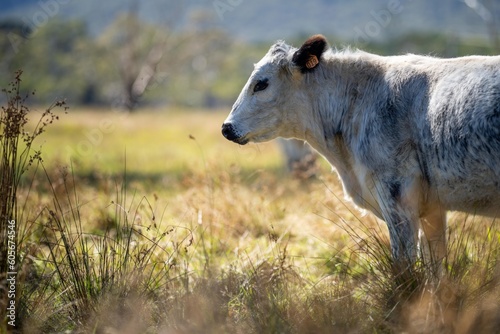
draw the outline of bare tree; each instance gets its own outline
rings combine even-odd
[[[122,48],[119,51],[120,55],[118,65],[123,87],[124,94],[122,103],[127,110],[132,111],[135,109],[139,101],[154,78],[158,64],[163,56],[166,42],[164,38],[153,37],[153,41],[144,59],[142,53],[145,51],[140,47],[141,37],[141,24],[138,17],[138,7],[137,2],[131,8],[124,21],[124,35]]]
[[[160,83],[166,84],[167,78],[171,83],[173,78],[178,78],[182,75],[183,82],[189,81],[193,92],[203,95],[224,58],[224,54],[229,38],[221,31],[217,29],[213,19],[208,12],[200,11],[192,11],[180,28],[179,23],[182,17],[183,8],[174,4],[169,4],[170,15],[159,26],[153,26],[139,20],[138,6],[136,1],[125,17],[121,18],[114,28],[114,44],[118,53],[118,66],[123,94],[122,105],[129,111],[135,110],[141,98],[147,90]]]

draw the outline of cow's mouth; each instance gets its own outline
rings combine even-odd
[[[235,140],[232,141],[238,144],[243,145],[247,144],[249,141],[250,140],[244,137],[240,137],[242,138],[239,138]]]
[[[227,139],[229,140],[240,145],[244,145],[248,143],[250,140],[244,136],[245,137],[240,137],[232,139]]]

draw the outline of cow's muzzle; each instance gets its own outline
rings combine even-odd
[[[243,145],[249,142],[244,137],[240,136],[234,127],[231,123],[223,123],[222,128],[222,135],[227,139],[236,143]]]

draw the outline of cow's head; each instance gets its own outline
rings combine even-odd
[[[243,145],[249,142],[260,142],[270,140],[279,137],[296,137],[302,130],[301,112],[305,112],[312,105],[308,94],[306,77],[308,73],[317,70],[322,61],[321,57],[327,46],[326,39],[320,35],[315,35],[310,38],[298,49],[289,46],[282,42],[275,43],[267,53],[256,65],[249,79],[243,88],[229,115],[222,126],[222,133],[227,139]]]

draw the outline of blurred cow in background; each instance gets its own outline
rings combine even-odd
[[[307,143],[302,140],[294,139],[287,139],[279,138],[278,143],[285,159],[287,170],[295,177],[302,179],[308,179],[317,175],[318,171],[317,158],[317,154]]]

